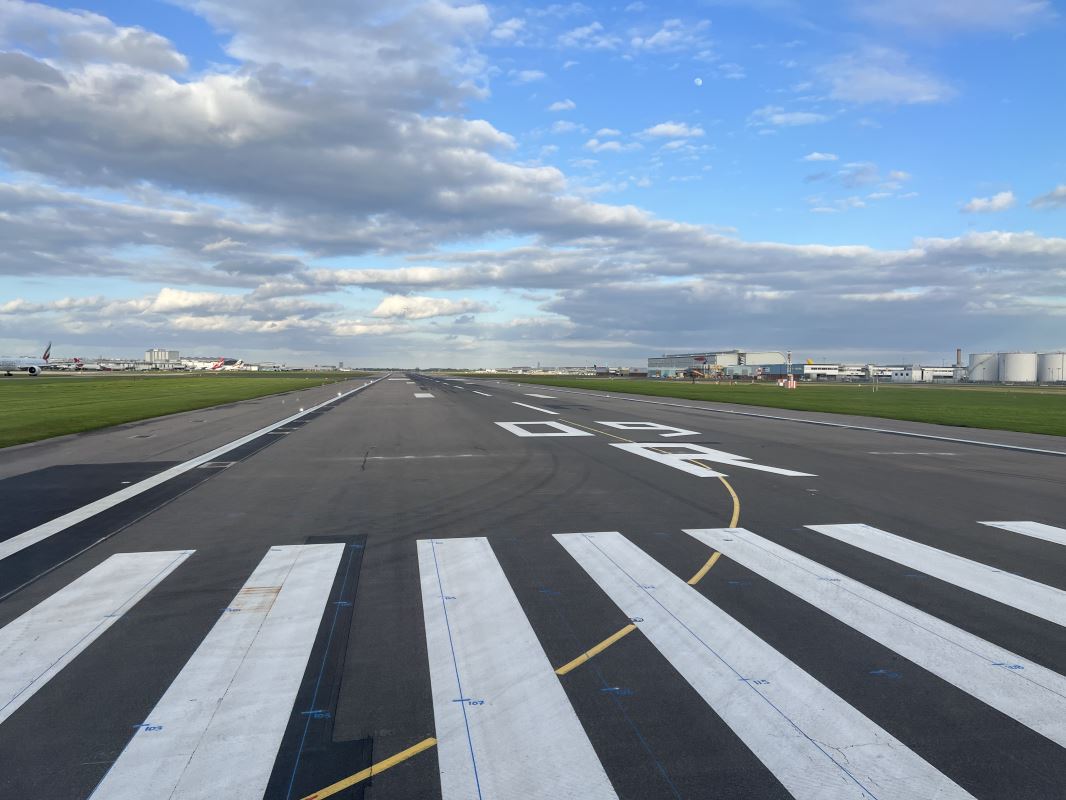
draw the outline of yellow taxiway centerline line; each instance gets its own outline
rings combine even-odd
[[[306,796],[301,800],[320,800],[331,796],[384,771],[436,745],[437,739],[430,737],[409,748],[329,786],[312,794]]]
[[[576,658],[559,668],[555,670],[556,674],[561,676],[566,674],[609,647],[636,629],[635,624],[629,624],[598,644],[586,651]]]

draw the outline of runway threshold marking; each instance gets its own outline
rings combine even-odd
[[[631,624],[624,627],[555,671],[560,676],[567,674],[602,652],[637,628]],[[740,498],[724,475],[718,474],[717,476],[732,498],[732,510],[729,527],[734,528],[739,524],[740,512]],[[720,552],[714,551],[708,559],[692,577],[686,582],[693,587],[700,582],[717,562],[721,556]],[[572,425],[626,442],[632,443],[634,441],[609,432],[583,425],[570,420],[562,420],[568,424]],[[713,472],[713,467],[697,460],[693,462]]]
[[[524,403],[517,401],[511,401],[516,405],[522,406],[533,410],[551,415],[558,415],[558,412],[553,411],[536,406]]]
[[[357,784],[373,776],[381,773],[435,746],[437,742],[436,738],[430,737],[396,754],[350,776],[302,798],[300,800],[322,800]]]

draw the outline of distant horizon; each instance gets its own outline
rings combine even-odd
[[[530,362],[638,364],[651,354],[686,350],[680,343],[727,341],[853,361],[932,362],[961,345],[969,352],[1066,349],[1066,156],[1061,143],[1066,113],[1060,85],[1032,77],[1066,73],[1064,0],[804,0],[525,4],[414,0],[396,4],[277,0],[268,8],[252,1],[7,0],[0,24],[0,353],[32,353],[51,338],[62,352],[102,354],[148,339],[201,353],[243,353],[250,359],[314,364],[353,360],[460,362],[480,366]]]

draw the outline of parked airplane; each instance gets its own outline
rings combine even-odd
[[[73,369],[80,371],[102,371],[106,368],[97,363],[86,363],[80,358],[74,356],[73,363]]]
[[[50,341],[44,352],[40,358],[24,357],[6,357],[0,356],[0,368],[6,376],[12,376],[12,370],[26,371],[32,376],[37,376],[48,364],[50,356],[51,344]]]
[[[244,364],[243,360],[234,361],[231,359],[220,358],[210,369],[216,371],[239,371],[243,369]]]

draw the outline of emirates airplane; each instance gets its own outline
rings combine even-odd
[[[50,341],[44,352],[40,358],[26,357],[14,357],[0,356],[0,368],[6,376],[12,376],[12,370],[26,371],[32,376],[37,376],[48,364],[50,356],[51,344]]]

